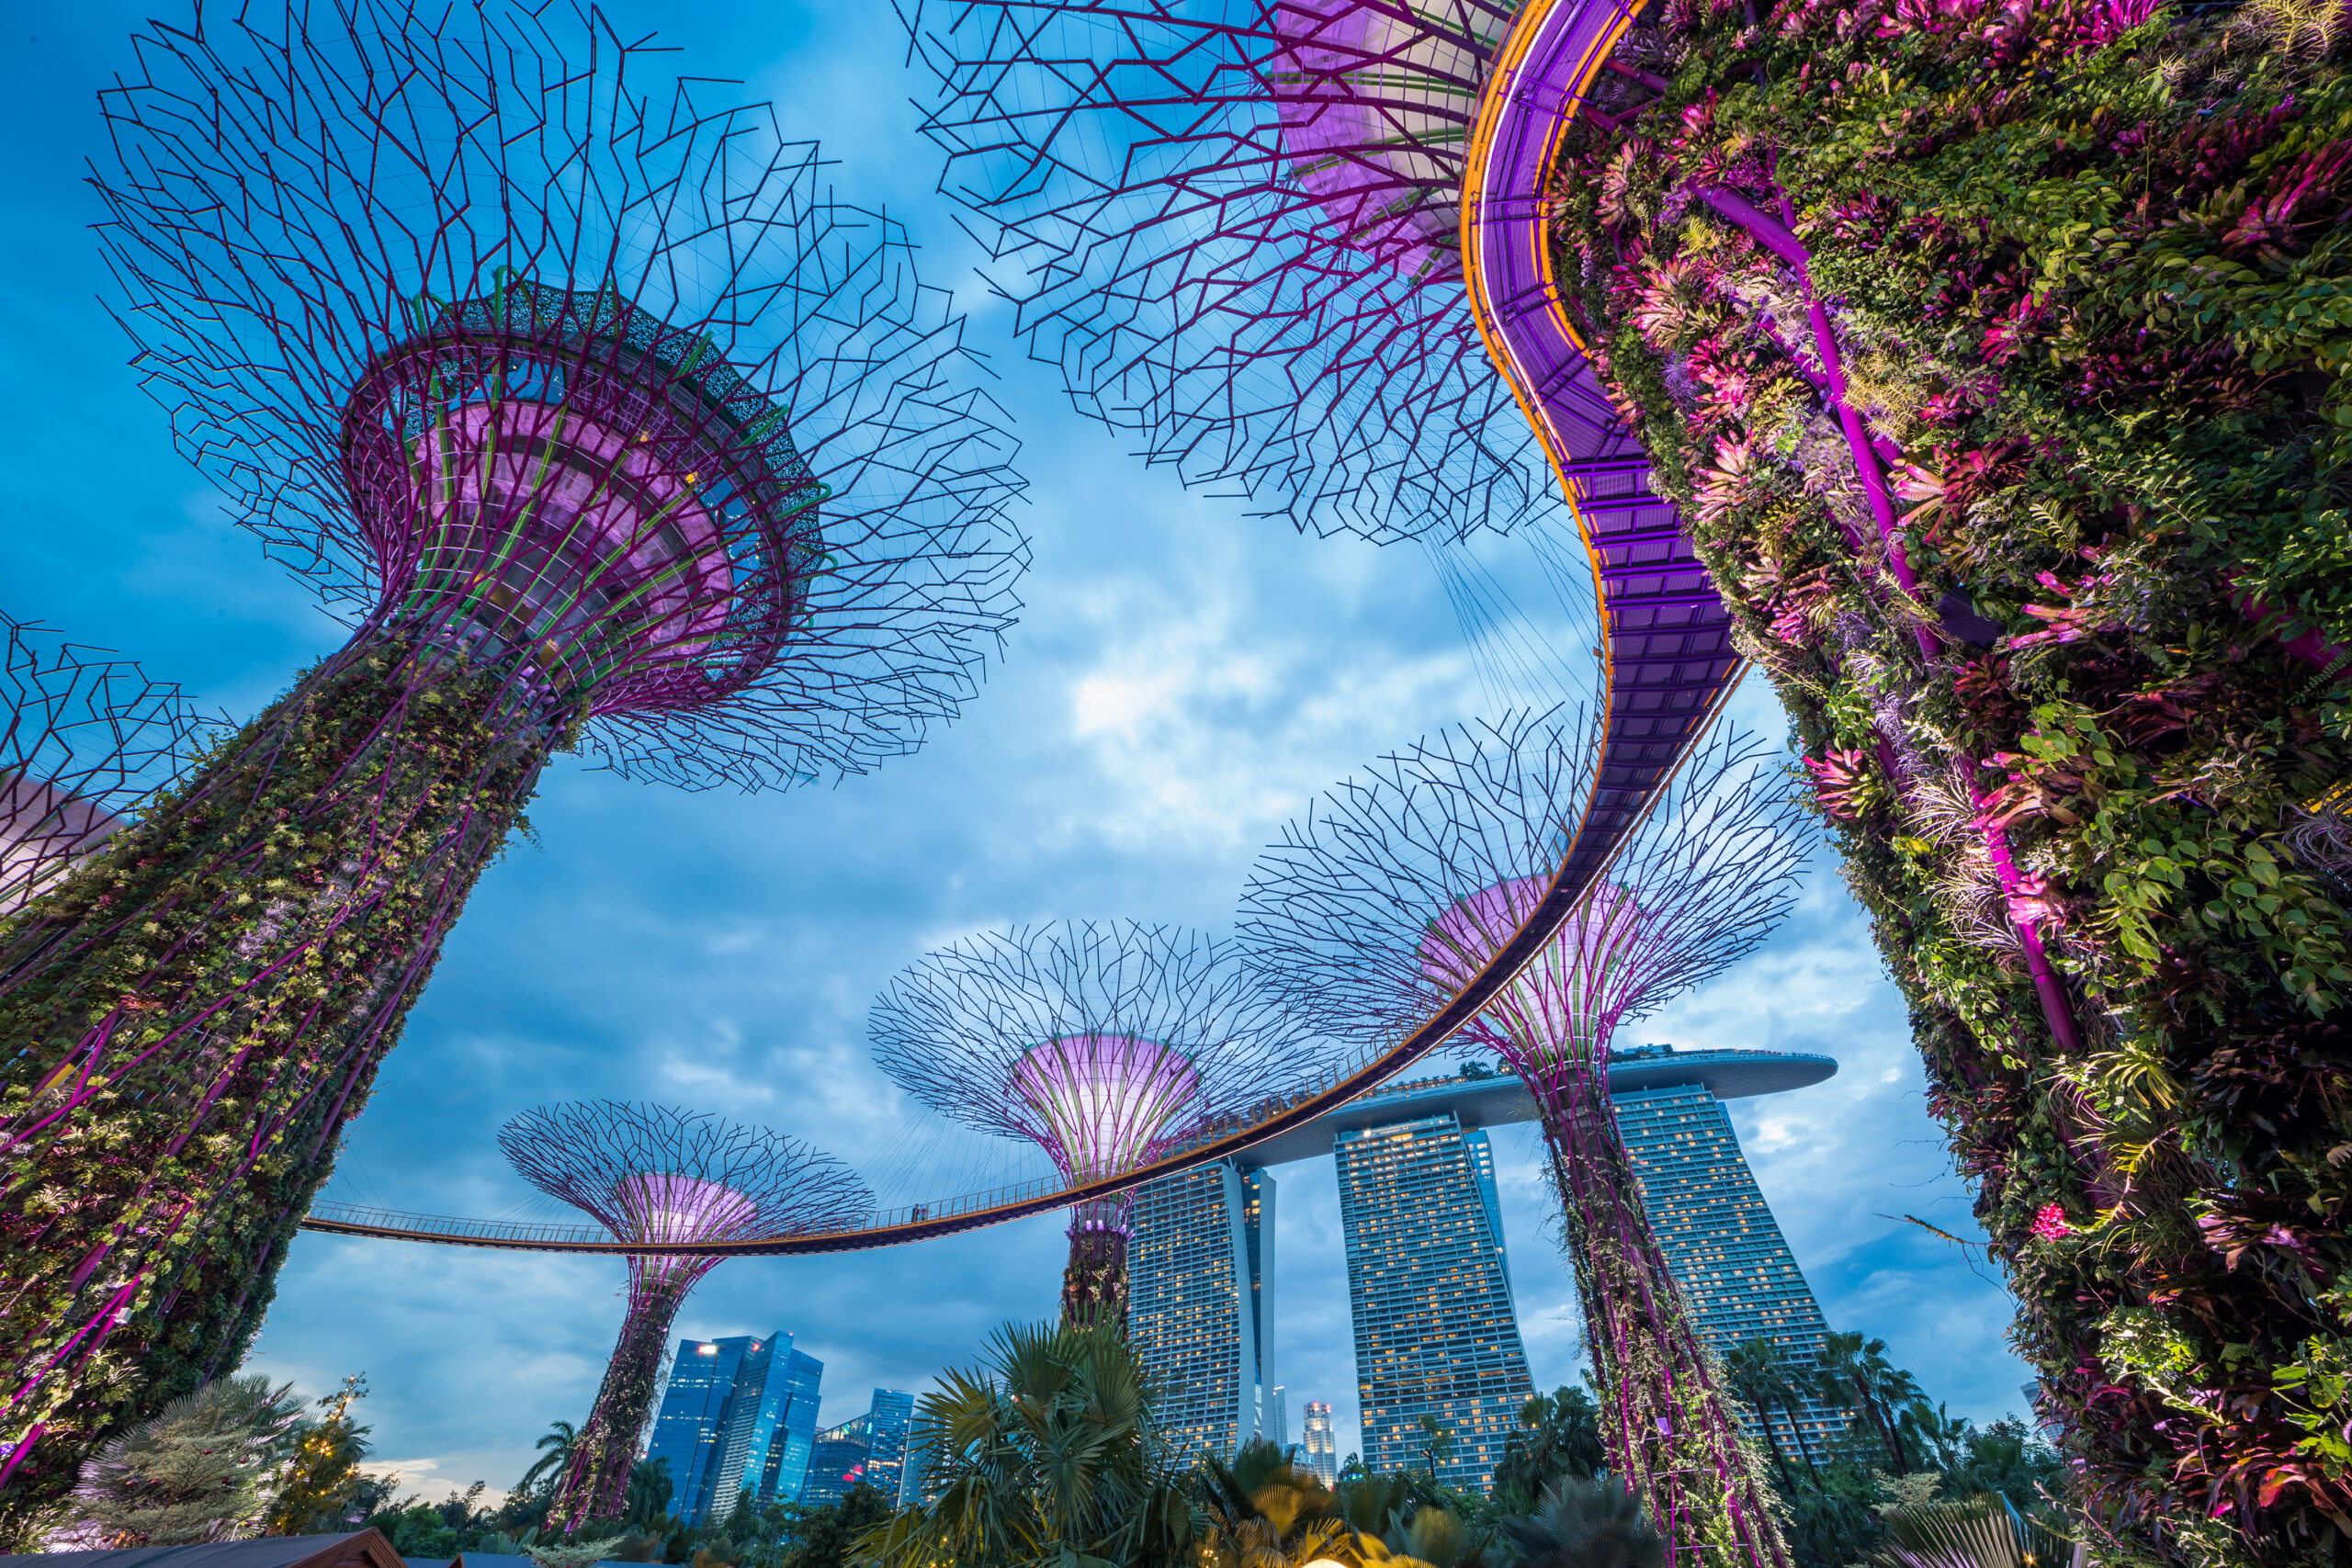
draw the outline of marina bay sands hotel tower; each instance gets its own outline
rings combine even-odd
[[[1277,1437],[1273,1269],[1275,1184],[1267,1168],[1330,1154],[1335,1159],[1348,1263],[1365,1462],[1376,1471],[1424,1464],[1426,1413],[1452,1438],[1437,1473],[1450,1484],[1484,1490],[1533,1387],[1520,1334],[1486,1127],[1534,1119],[1534,1106],[1516,1077],[1469,1067],[1456,1075],[1390,1085],[1227,1160],[1149,1184],[1138,1190],[1131,1265],[1130,1336],[1163,1393],[1166,1428],[1181,1442],[1229,1454],[1250,1436]],[[1722,1101],[1817,1083],[1837,1070],[1829,1057],[1750,1051],[1687,1052],[1650,1044],[1611,1055],[1610,1085],[1655,1227],[1709,1347],[1720,1355],[1750,1337],[1770,1337],[1800,1366],[1818,1354],[1827,1325],[1748,1168]],[[1792,1436],[1816,1455],[1843,1417],[1806,1405]]]

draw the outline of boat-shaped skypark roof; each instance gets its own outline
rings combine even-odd
[[[1305,1124],[1284,1131],[1235,1156],[1237,1165],[1250,1168],[1287,1164],[1332,1153],[1339,1133],[1392,1124],[1451,1111],[1468,1128],[1536,1120],[1536,1108],[1522,1081],[1507,1071],[1490,1076],[1424,1077],[1381,1087]],[[1704,1086],[1720,1100],[1779,1092],[1818,1083],[1836,1074],[1838,1063],[1826,1055],[1748,1050],[1679,1051],[1670,1045],[1650,1044],[1611,1054],[1607,1075],[1612,1094],[1680,1086]]]

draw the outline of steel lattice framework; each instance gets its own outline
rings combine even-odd
[[[57,633],[0,615],[0,919],[15,912],[103,845],[151,795],[181,780],[214,726],[176,685],[153,681],[135,664],[104,650],[71,643]]]
[[[1098,1180],[1145,1166],[1176,1144],[1261,1102],[1279,1100],[1308,1066],[1306,1047],[1284,1011],[1240,963],[1233,943],[1181,928],[1117,922],[1068,922],[977,936],[932,953],[894,978],[875,1001],[868,1026],[876,1061],[893,1081],[942,1115],[988,1134],[1035,1143],[1070,1185]],[[1065,1320],[1125,1322],[1132,1193],[1123,1191],[1073,1206],[1062,1303]]]
[[[709,105],[589,14],[565,38],[528,11],[350,0],[141,36],[138,76],[102,95],[117,157],[96,180],[110,216],[100,231],[143,378],[170,411],[177,438],[267,545],[356,620],[354,636],[96,862],[0,931],[0,1028],[14,1045],[0,1147],[25,1172],[0,1210],[4,1481],[45,1444],[6,1506],[28,1507],[70,1481],[78,1451],[104,1427],[233,1363],[268,1300],[277,1262],[472,885],[514,825],[549,753],[578,745],[625,773],[696,787],[835,778],[910,748],[965,699],[1009,617],[1027,547],[1006,520],[1012,446],[975,379],[947,295],[918,282],[902,231],[826,193],[815,149],[782,141],[766,109]]]
[[[1057,365],[1080,405],[1192,482],[1234,490],[1303,528],[1387,537],[1464,535],[1557,512],[1545,453],[1487,356],[1464,291],[1457,235],[1463,158],[1480,86],[1512,10],[1483,0],[1446,0],[1431,7],[1316,0],[902,0],[901,14],[941,90],[927,128],[950,156],[942,187],[971,209],[1036,356]]]
[[[1546,1138],[1597,1377],[1608,1404],[1611,1469],[1645,1492],[1679,1562],[1731,1560],[1779,1566],[1788,1562],[1761,1481],[1651,1228],[1606,1086],[1608,1046],[1618,1026],[1714,976],[1754,949],[1787,912],[1815,836],[1764,749],[1720,732],[1698,749],[1621,855],[1530,964],[1498,992],[1464,1032],[1508,1060],[1533,1094]],[[1595,727],[1587,714],[1556,709],[1443,732],[1388,757],[1329,792],[1261,858],[1244,893],[1241,935],[1253,965],[1302,1017],[1338,1037],[1387,1038],[1463,987],[1543,898],[1552,863],[1589,781]]]
[[[772,1132],[661,1106],[606,1100],[541,1107],[516,1116],[499,1132],[499,1144],[517,1170],[540,1190],[594,1216],[617,1239],[639,1243],[707,1244],[760,1235],[828,1230],[856,1223],[872,1211],[874,1195],[854,1173],[829,1156]],[[721,1258],[710,1255],[638,1253],[628,1256],[629,1304],[611,1363],[556,1492],[548,1517],[561,1529],[620,1515],[631,1467],[650,1410],[670,1328],[687,1293]]]

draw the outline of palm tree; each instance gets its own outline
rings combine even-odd
[[[1521,1429],[1507,1438],[1503,1458],[1495,1472],[1492,1495],[1501,1508],[1523,1512],[1535,1508],[1545,1488],[1563,1479],[1588,1479],[1606,1466],[1606,1447],[1600,1431],[1599,1405],[1586,1390],[1565,1385],[1550,1395],[1535,1394],[1523,1404],[1519,1416]]]
[[[527,1492],[543,1481],[549,1484],[563,1473],[572,1456],[580,1436],[573,1423],[557,1419],[535,1445],[543,1453],[524,1473],[514,1489],[519,1493]]]
[[[2037,1568],[2056,1564],[2072,1553],[2073,1544],[2039,1519],[2022,1515],[1999,1494],[1984,1494],[1958,1502],[1928,1504],[1895,1510],[1885,1517],[1887,1538],[1867,1561],[1871,1568]]]
[[[1228,1467],[1212,1452],[1204,1459],[1199,1495],[1209,1523],[1202,1544],[1203,1562],[1212,1568],[1258,1568],[1261,1564],[1330,1560],[1351,1546],[1350,1525],[1340,1515],[1339,1501],[1313,1471],[1299,1467],[1267,1439],[1254,1439],[1243,1447]]]
[[[1522,1557],[1521,1568],[1657,1568],[1665,1562],[1665,1544],[1645,1516],[1640,1496],[1618,1482],[1605,1478],[1582,1482],[1568,1479],[1545,1491],[1533,1513],[1502,1519],[1499,1528],[1516,1544]]]
[[[1902,1413],[1898,1421],[1899,1430],[1918,1442],[1922,1455],[1937,1468],[1950,1470],[1968,1456],[1969,1441],[1974,1431],[1973,1424],[1963,1417],[1953,1417],[1943,1404],[1930,1406],[1923,1397],[1913,1401]]]
[[[1786,1375],[1777,1345],[1760,1336],[1738,1344],[1724,1360],[1728,1391],[1754,1412],[1763,1428],[1785,1492],[1792,1489],[1793,1484],[1779,1434],[1770,1416],[1773,1406],[1789,1413],[1794,1394]],[[1792,1412],[1789,1421],[1791,1432],[1801,1432]],[[1809,1472],[1812,1469],[1809,1453],[1805,1456]]]
[[[1910,1374],[1893,1366],[1884,1357],[1885,1342],[1853,1333],[1830,1333],[1825,1339],[1815,1379],[1816,1390],[1825,1402],[1859,1409],[1882,1445],[1894,1474],[1907,1474],[1913,1468],[1894,1411],[1925,1396]]]
[[[1422,1435],[1425,1467],[1433,1477],[1437,1465],[1450,1454],[1453,1440],[1450,1431],[1431,1413],[1422,1412],[1416,1420]]]
[[[857,1556],[878,1568],[922,1568],[946,1562],[1042,1562],[1091,1556],[1136,1568],[1176,1568],[1194,1562],[1190,1477],[1164,1450],[1151,1409],[1151,1394],[1133,1349],[1116,1327],[1091,1325],[1008,1325],[993,1335],[984,1365],[948,1371],[919,1405],[911,1438],[926,1451],[928,1479],[941,1488],[933,1504],[902,1512],[858,1540]]]

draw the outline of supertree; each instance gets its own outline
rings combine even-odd
[[[831,1156],[770,1131],[655,1105],[602,1100],[544,1106],[515,1116],[499,1133],[499,1145],[516,1169],[540,1190],[592,1214],[620,1242],[703,1244],[842,1229],[869,1215],[874,1196],[854,1173]],[[651,1406],[670,1328],[687,1294],[722,1258],[709,1254],[630,1253],[628,1258],[629,1305],[610,1365],[554,1495],[548,1520],[563,1530],[620,1514],[631,1468]]]
[[[943,1116],[985,1133],[1037,1144],[1068,1182],[1089,1181],[1136,1168],[1205,1125],[1282,1093],[1307,1061],[1305,1044],[1280,1007],[1242,966],[1231,942],[1182,928],[1118,922],[1064,922],[976,936],[933,952],[894,977],[875,1000],[868,1021],[875,1059],[889,1078]],[[1131,1191],[1074,1204],[1061,1303],[1064,1322],[1126,1324]]]
[[[1011,443],[970,378],[947,295],[919,285],[902,230],[825,194],[815,148],[781,141],[768,109],[705,106],[703,87],[661,74],[590,15],[565,39],[529,11],[354,1],[141,35],[139,74],[101,95],[117,156],[96,182],[110,216],[100,231],[143,377],[244,523],[354,619],[355,633],[91,864],[0,934],[0,1032],[9,1041],[1,1342],[13,1509],[55,1492],[97,1430],[234,1362],[269,1298],[277,1261],[469,892],[514,826],[549,754],[583,747],[621,773],[695,787],[789,784],[862,772],[956,712],[1010,615],[1026,547],[1006,521]]]
[[[148,678],[134,663],[0,614],[0,919],[52,886],[120,829],[145,797],[177,782],[191,767],[211,727],[179,687]]]
[[[1765,750],[1721,731],[1691,752],[1675,782],[1555,934],[1464,1031],[1510,1062],[1534,1098],[1558,1195],[1614,1472],[1645,1494],[1676,1562],[1788,1563],[1768,1502],[1769,1491],[1651,1229],[1607,1088],[1608,1046],[1619,1026],[1723,971],[1758,944],[1786,913],[1815,837]],[[1302,1019],[1338,1039],[1381,1040],[1424,1019],[1508,942],[1542,900],[1563,838],[1593,783],[1597,728],[1584,712],[1554,708],[1444,731],[1385,758],[1328,793],[1260,859],[1244,893],[1240,936],[1251,964]]]
[[[1460,184],[1469,124],[1514,7],[1481,0],[901,0],[900,13],[941,91],[927,127],[949,156],[941,187],[971,209],[1036,356],[1057,365],[1079,404],[1193,482],[1232,486],[1302,528],[1379,537],[1457,536],[1560,513],[1547,455],[1491,360],[1462,285]],[[1568,476],[1584,491],[1638,492],[1638,450],[1588,376],[1589,439],[1574,456],[1615,460],[1605,474]]]
[[[2352,918],[2351,592],[2344,569],[2352,491],[2352,251],[2343,243],[2352,202],[2352,27],[2342,6],[2214,7],[2139,0],[1668,6],[1539,0],[1526,10],[1521,101],[1481,122],[1547,202],[1515,235],[1659,463],[1662,491],[1696,508],[1697,543],[1750,654],[1776,682],[1890,969],[1910,1001],[1938,1113],[2020,1305],[2015,1340],[2036,1368],[2040,1418],[2063,1433],[2091,1550],[2124,1562],[2285,1562],[2342,1552],[2352,1506],[2340,1374],[2352,1337]]]

